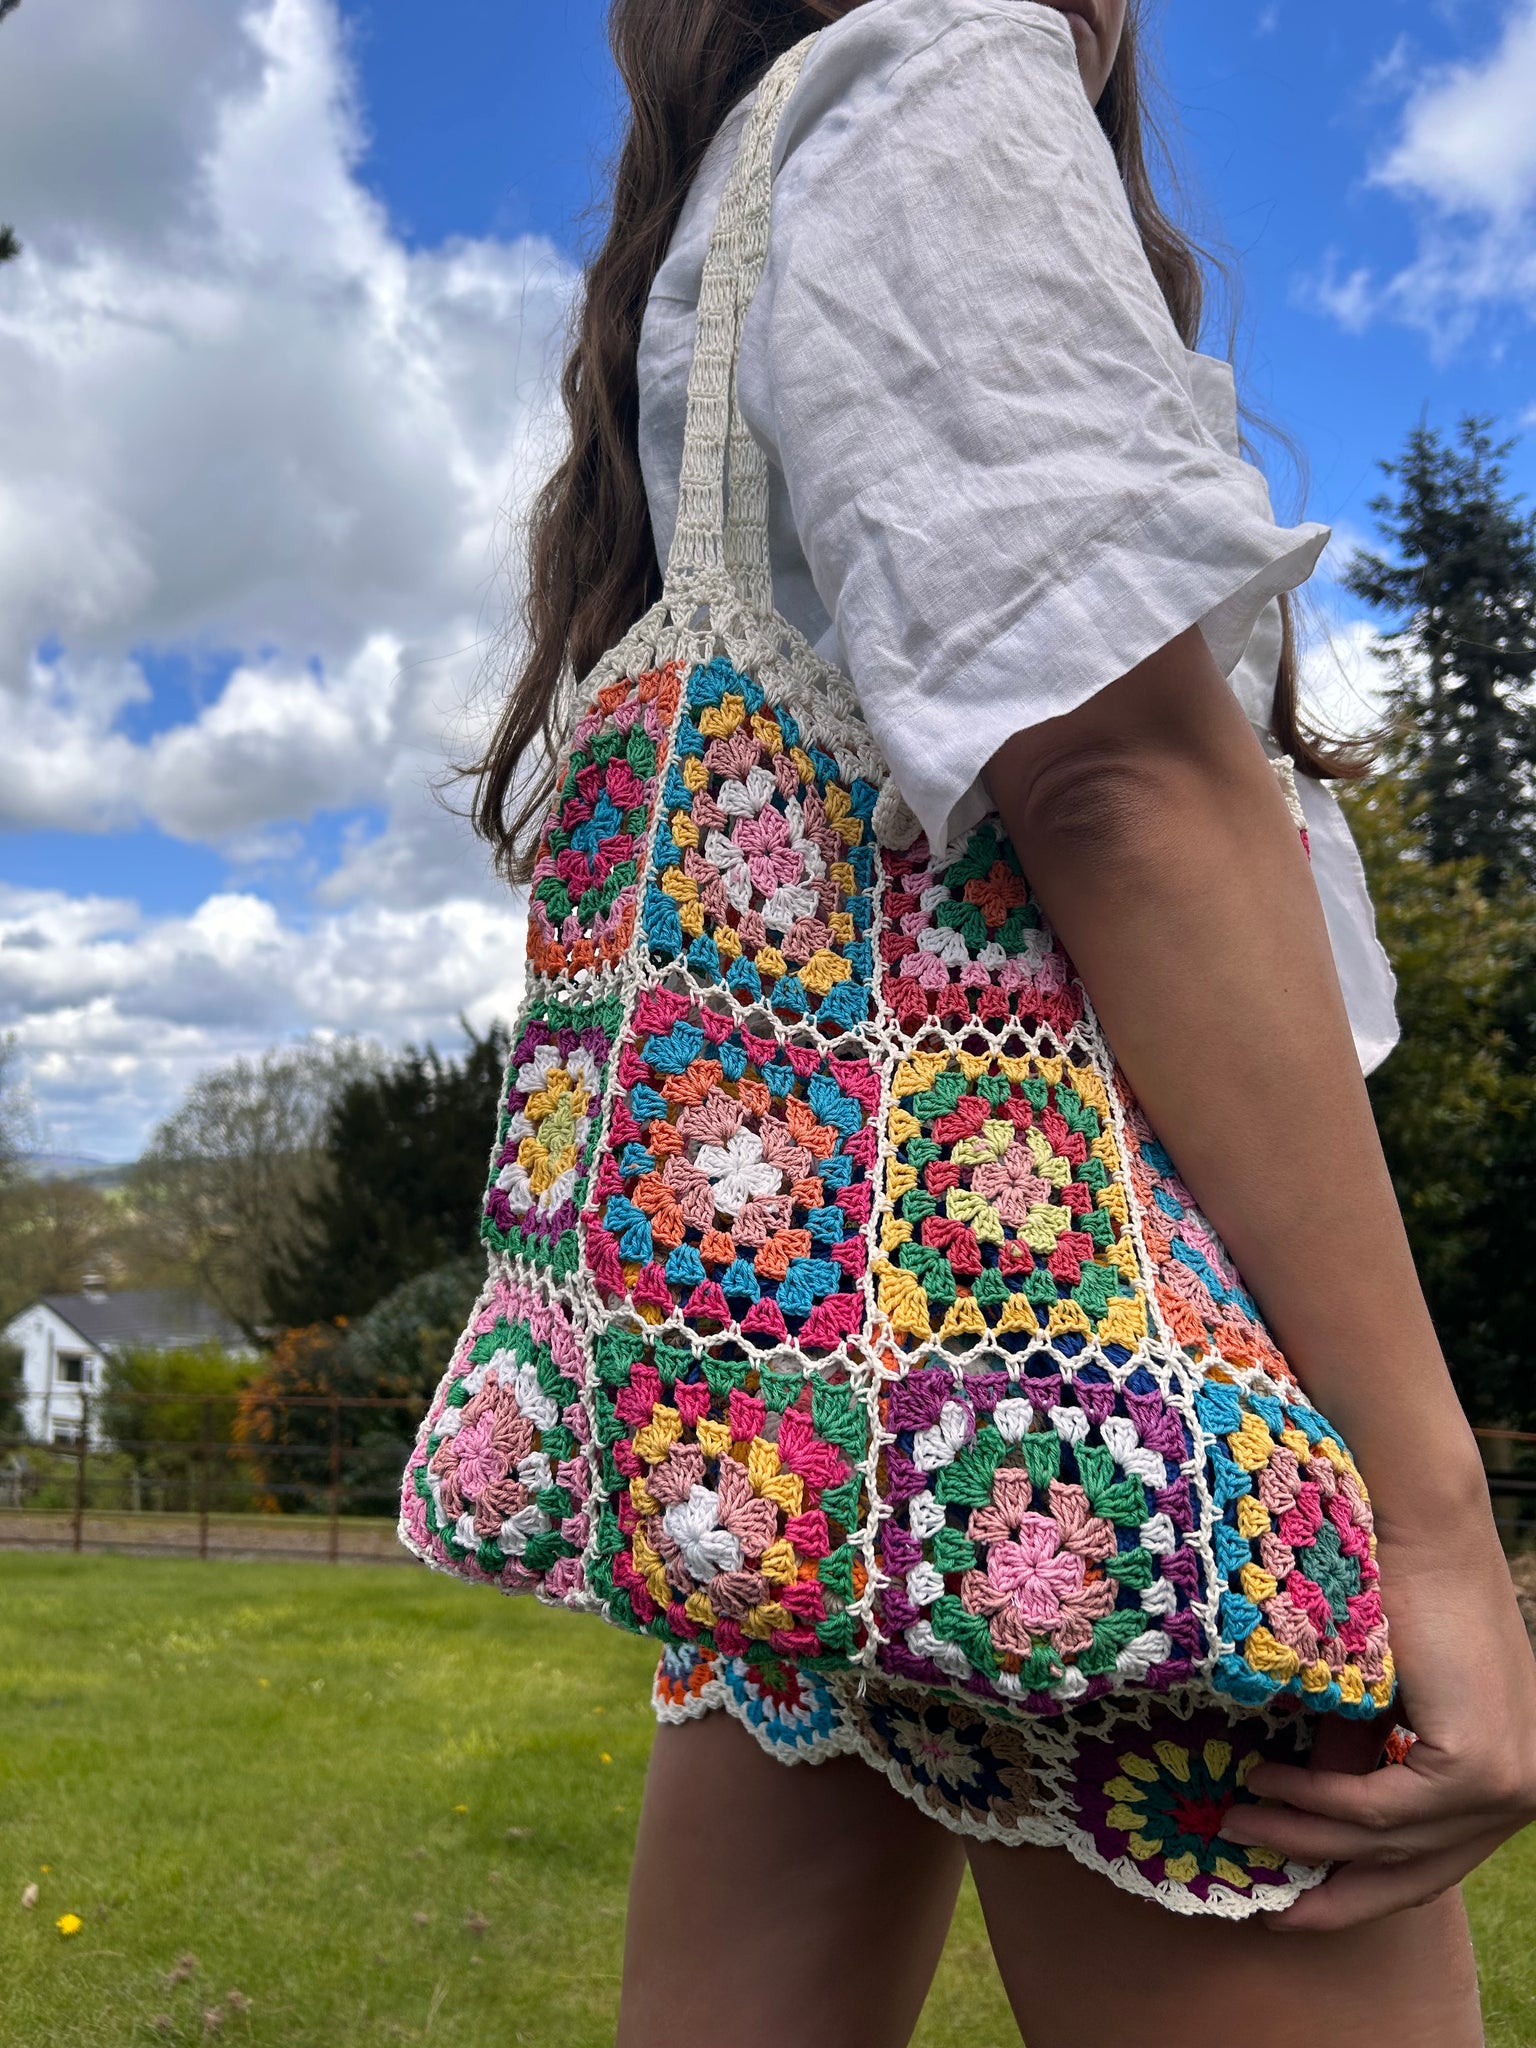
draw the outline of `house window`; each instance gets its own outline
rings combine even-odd
[[[83,1354],[61,1353],[57,1354],[57,1376],[63,1383],[82,1385],[87,1384],[86,1360]]]

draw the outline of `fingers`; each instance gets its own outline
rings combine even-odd
[[[1433,1853],[1459,1841],[1480,1835],[1487,1827],[1486,1817],[1469,1817],[1459,1823],[1454,1817],[1384,1831],[1279,1805],[1247,1804],[1233,1807],[1223,1822],[1222,1831],[1232,1841],[1265,1846],[1281,1852],[1287,1859],[1313,1864],[1351,1862],[1401,1863],[1410,1858]]]
[[[1255,1766],[1245,1787],[1261,1801],[1260,1809],[1236,1807],[1232,1813],[1267,1811],[1275,1804],[1375,1831],[1407,1826],[1430,1819],[1437,1805],[1437,1789],[1432,1779],[1416,1765],[1417,1747],[1406,1763],[1364,1773],[1267,1762]]]
[[[1360,1772],[1361,1744],[1351,1759],[1358,1768],[1344,1770],[1265,1763],[1254,1768],[1247,1784],[1258,1800],[1234,1805],[1223,1822],[1223,1831],[1234,1841],[1272,1847],[1291,1861],[1348,1865],[1373,1874],[1372,1886],[1389,1883],[1398,1892],[1405,1881],[1391,1876],[1448,1858],[1455,1864],[1454,1882],[1518,1826],[1518,1816],[1486,1785],[1481,1791],[1436,1765],[1436,1755],[1421,1742],[1404,1763]],[[1348,1755],[1348,1746],[1331,1737],[1328,1746],[1334,1756]]]
[[[1353,1864],[1342,1868],[1282,1912],[1260,1916],[1264,1930],[1280,1935],[1336,1932],[1431,1902],[1455,1885],[1499,1844],[1501,1836],[1484,1837],[1463,1847],[1390,1865]]]

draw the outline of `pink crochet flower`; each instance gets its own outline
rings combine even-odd
[[[972,1190],[990,1202],[1003,1222],[1019,1228],[1026,1221],[1031,1207],[1056,1200],[1056,1190],[1036,1172],[1032,1158],[1025,1146],[1015,1140],[1001,1158],[976,1166],[971,1177]]]
[[[1018,1467],[1003,1467],[995,1473],[992,1485],[992,1498],[986,1505],[972,1510],[967,1526],[967,1534],[972,1542],[991,1544],[1007,1541],[1020,1527],[1032,1503],[1032,1488],[1027,1472]]]
[[[1060,1531],[1053,1520],[1034,1514],[1024,1515],[1015,1540],[994,1542],[989,1550],[985,1569],[965,1573],[960,1594],[968,1611],[989,1616],[993,1639],[999,1650],[1027,1657],[1039,1637],[1046,1637],[1061,1655],[1078,1654],[1092,1645],[1092,1622],[1112,1611],[1117,1589],[1105,1578],[1089,1579],[1083,1558],[1060,1548]]]
[[[507,1452],[497,1443],[497,1410],[488,1404],[459,1430],[452,1443],[457,1455],[457,1485],[465,1497],[475,1498],[488,1493],[506,1475],[508,1468]]]
[[[755,1559],[774,1541],[778,1533],[778,1511],[774,1502],[754,1494],[746,1468],[733,1458],[724,1456],[719,1462],[717,1483],[721,1526],[740,1538],[745,1556]]]
[[[696,1444],[674,1443],[669,1448],[666,1458],[649,1473],[646,1482],[647,1489],[656,1500],[666,1505],[678,1504],[688,1500],[694,1487],[704,1485],[706,1476],[703,1450]]]

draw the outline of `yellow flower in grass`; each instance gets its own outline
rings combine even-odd
[[[61,1936],[72,1937],[81,1931],[84,1923],[80,1916],[72,1912],[66,1912],[56,1920],[55,1925]]]

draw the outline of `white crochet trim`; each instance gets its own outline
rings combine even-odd
[[[1213,1880],[1203,1895],[1173,1878],[1152,1882],[1128,1856],[1106,1858],[1073,1811],[1073,1773],[1078,1753],[1075,1741],[1059,1725],[1046,1722],[1013,1723],[1030,1750],[1027,1767],[1043,1799],[1042,1805],[1003,1817],[993,1808],[984,1819],[945,1801],[934,1788],[910,1783],[898,1758],[887,1755],[859,1727],[852,1682],[822,1675],[838,1702],[838,1723],[811,1746],[789,1748],[749,1713],[736,1691],[717,1672],[684,1701],[653,1700],[654,1717],[663,1724],[684,1725],[714,1711],[725,1711],[778,1763],[813,1766],[837,1756],[855,1756],[885,1777],[895,1790],[956,1836],[1003,1845],[1063,1848],[1085,1867],[1108,1878],[1116,1887],[1182,1916],[1246,1920],[1262,1912],[1282,1911],[1327,1877],[1330,1867],[1288,1861],[1272,1882],[1255,1876],[1247,1890]],[[1148,1728],[1152,1702],[1145,1696],[1105,1707],[1097,1734],[1128,1727]],[[1190,1688],[1158,1697],[1158,1709],[1182,1717],[1213,1704]],[[1261,1722],[1272,1730],[1281,1724],[1273,1714],[1225,1707],[1232,1726]],[[882,1675],[881,1687],[894,1691],[912,1690]],[[934,1695],[915,1691],[914,1705],[931,1704]]]

